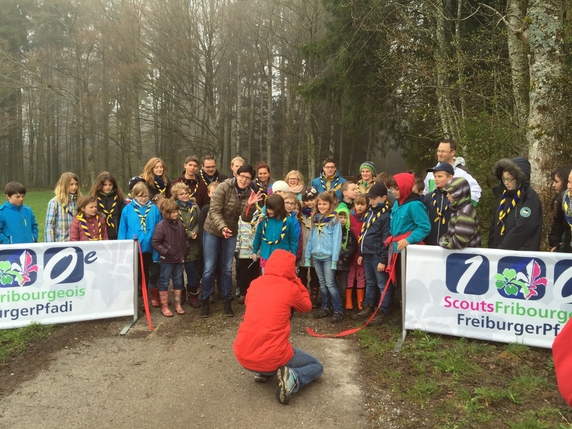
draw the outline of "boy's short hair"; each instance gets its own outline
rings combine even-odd
[[[15,194],[19,194],[24,195],[26,194],[26,190],[24,186],[21,183],[17,182],[10,182],[6,184],[5,189],[5,194],[9,196],[10,197]]]
[[[200,164],[197,156],[191,155],[186,157],[184,163],[185,165],[189,163],[190,162],[194,162],[198,165],[197,166]]]
[[[179,211],[179,206],[175,200],[171,199],[166,199],[162,200],[159,206],[161,213],[164,217],[168,217],[170,215],[174,212]]]
[[[219,183],[217,182],[212,182],[207,185],[207,191],[214,192],[217,187],[218,187]]]
[[[414,185],[416,188],[418,193],[419,192],[423,192],[425,188],[424,180],[421,178],[417,178]]]
[[[354,205],[356,204],[367,205],[365,206],[369,205],[369,199],[363,194],[357,194],[355,199],[354,200]]]
[[[149,190],[146,184],[146,182],[142,181],[140,181],[134,185],[131,191],[132,196],[135,197],[140,197],[144,195],[149,196]]]
[[[174,198],[178,196],[181,191],[185,191],[189,192],[190,190],[188,186],[184,183],[182,182],[178,182],[171,187],[171,194],[173,197]]]
[[[348,188],[350,184],[353,184],[353,182],[347,181],[341,185],[340,190],[342,193],[343,195],[343,192],[347,191]]]

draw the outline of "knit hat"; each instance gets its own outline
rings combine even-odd
[[[371,172],[373,176],[376,176],[376,172],[374,163],[370,161],[364,161],[360,166],[360,173],[362,169],[367,169]]]
[[[140,176],[134,176],[129,181],[129,185],[128,185],[130,192],[136,184],[145,180]]]
[[[282,180],[278,180],[273,183],[271,188],[273,193],[277,191],[288,192],[289,192],[289,188],[288,184],[284,181]]]
[[[307,186],[302,189],[301,193],[302,197],[302,201],[306,201],[313,200],[318,197],[318,192],[314,187],[310,186]]]

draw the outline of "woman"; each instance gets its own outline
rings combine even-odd
[[[376,176],[375,166],[373,162],[369,161],[366,161],[360,165],[360,174],[357,179],[356,183],[357,185],[357,189],[359,193],[366,194],[373,185],[375,183],[374,180]]]
[[[571,214],[565,215],[565,209],[570,210],[570,206],[569,202],[571,197],[567,190],[567,185],[569,182],[569,176],[572,169],[572,165],[565,165],[552,172],[551,177],[553,181],[552,186],[557,193],[552,202],[553,212],[553,223],[548,238],[550,248],[552,252],[559,252],[572,253],[572,248],[571,243],[572,239],[571,234],[571,227],[568,221]],[[566,204],[562,204],[566,200]]]
[[[149,190],[149,199],[153,202],[158,194],[169,198],[168,192],[170,181],[167,175],[167,168],[164,162],[159,157],[153,157],[147,162],[141,175],[141,176],[145,181]]]
[[[270,168],[268,164],[262,161],[256,168],[256,177],[251,185],[251,186],[255,193],[262,192],[264,198],[263,202],[264,204],[269,192],[269,188],[273,182],[271,175]]]
[[[303,175],[297,170],[290,170],[285,177],[284,181],[288,184],[289,191],[295,194],[298,200],[301,201],[302,199],[302,190],[305,186],[304,184]]]
[[[531,251],[539,251],[542,225],[542,207],[536,191],[529,185],[530,175],[530,164],[525,157],[517,157],[512,159],[501,159],[494,166],[493,173],[500,182],[499,188],[500,194],[497,201],[489,236],[489,248]]]

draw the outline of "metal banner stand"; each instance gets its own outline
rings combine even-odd
[[[394,351],[399,352],[402,346],[404,341],[407,334],[405,327],[405,321],[406,295],[405,291],[406,281],[406,268],[407,250],[407,246],[402,250],[401,259],[401,284],[402,306],[402,313],[401,317],[402,329],[401,335],[396,344]]]
[[[127,323],[127,324],[120,333],[121,336],[124,336],[138,319],[139,317],[139,307],[138,284],[138,277],[139,273],[138,264],[138,251],[137,242],[134,240],[133,245],[134,249],[133,254],[134,261],[133,265],[134,293],[133,301],[134,307],[134,312],[133,319]]]

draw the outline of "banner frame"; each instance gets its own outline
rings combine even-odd
[[[133,283],[134,291],[133,297],[134,305],[134,312],[133,319],[129,321],[121,331],[119,335],[124,336],[137,321],[139,317],[139,306],[138,283],[139,279],[138,278],[139,274],[138,261],[138,249],[137,242],[133,240],[133,256],[134,260],[133,267],[133,273],[134,285]]]

